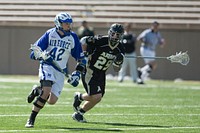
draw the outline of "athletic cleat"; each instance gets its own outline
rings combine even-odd
[[[28,119],[26,124],[25,125],[26,128],[33,128],[34,126],[34,121],[29,119]]]
[[[84,119],[83,115],[79,114],[81,113],[75,112],[72,114],[72,117],[75,121],[83,123],[86,123],[87,122],[85,118]]]
[[[40,87],[36,85],[35,84],[32,88],[31,92],[30,93],[27,98],[28,103],[31,103],[34,99],[35,97],[39,95],[39,91]]]
[[[80,108],[81,107],[79,107],[82,101],[79,100],[79,98],[81,94],[80,92],[75,92],[74,97],[73,108],[76,113]]]
[[[144,84],[144,83],[139,77],[137,80],[137,84]]]

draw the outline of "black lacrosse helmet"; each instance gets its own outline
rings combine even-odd
[[[119,43],[124,32],[124,29],[122,25],[117,23],[113,23],[115,24],[112,24],[108,32],[109,44],[110,48],[113,49],[117,47]]]

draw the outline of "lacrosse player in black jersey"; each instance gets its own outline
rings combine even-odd
[[[98,103],[99,103],[104,95],[105,91],[106,81],[106,72],[111,65],[113,66],[114,71],[118,72],[120,69],[123,62],[124,56],[124,48],[122,44],[120,42],[122,36],[124,32],[124,27],[120,24],[112,24],[109,30],[108,31],[108,35],[103,36],[99,35],[93,36],[95,37],[89,36],[83,37],[81,40],[82,47],[85,52],[87,56],[88,61],[87,61],[85,73],[81,75],[82,79],[82,82],[85,89],[86,93],[81,94],[80,92],[76,92],[74,96],[74,100],[73,105],[74,111],[75,111],[72,116],[73,119],[79,122],[86,122],[85,118],[83,117],[84,113],[88,112],[91,109]],[[81,106],[82,101],[86,101]]]

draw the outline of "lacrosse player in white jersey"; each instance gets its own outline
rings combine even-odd
[[[151,28],[145,30],[138,36],[137,40],[142,42],[141,43],[140,52],[141,56],[146,57],[144,56],[151,57],[155,57],[156,55],[155,48],[156,50],[157,45],[160,45],[162,47],[164,46],[165,42],[164,38],[162,38],[161,33],[160,34],[158,27],[159,29],[159,23],[156,21],[155,20],[152,24]],[[149,76],[150,72],[156,68],[157,66],[155,59],[151,58],[152,59],[144,58],[145,66],[141,67],[143,68],[138,68],[138,84],[144,84],[144,80]]]
[[[64,82],[65,76],[51,61],[55,61],[62,70],[65,71],[67,70],[66,65],[68,61],[70,54],[77,62],[77,64],[74,71],[68,80],[71,85],[75,87],[79,84],[80,75],[85,69],[85,65],[86,63],[80,42],[77,35],[71,29],[73,21],[69,13],[62,12],[57,14],[54,21],[55,27],[48,30],[33,44],[40,47],[42,51],[44,51],[48,58],[42,59],[44,58],[36,58],[36,55],[33,50],[30,55],[30,58],[34,60],[39,60],[40,62],[39,72],[40,86],[33,86],[32,90],[28,96],[27,100],[29,104],[35,99],[30,117],[25,125],[26,128],[34,127],[34,123],[37,115],[44,106],[46,102],[50,104],[55,104],[57,101],[61,93],[64,86]]]

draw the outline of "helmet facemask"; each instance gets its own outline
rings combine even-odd
[[[119,43],[124,32],[123,26],[119,24],[113,24],[109,30],[108,32],[109,44],[110,48],[113,49],[117,47]]]

